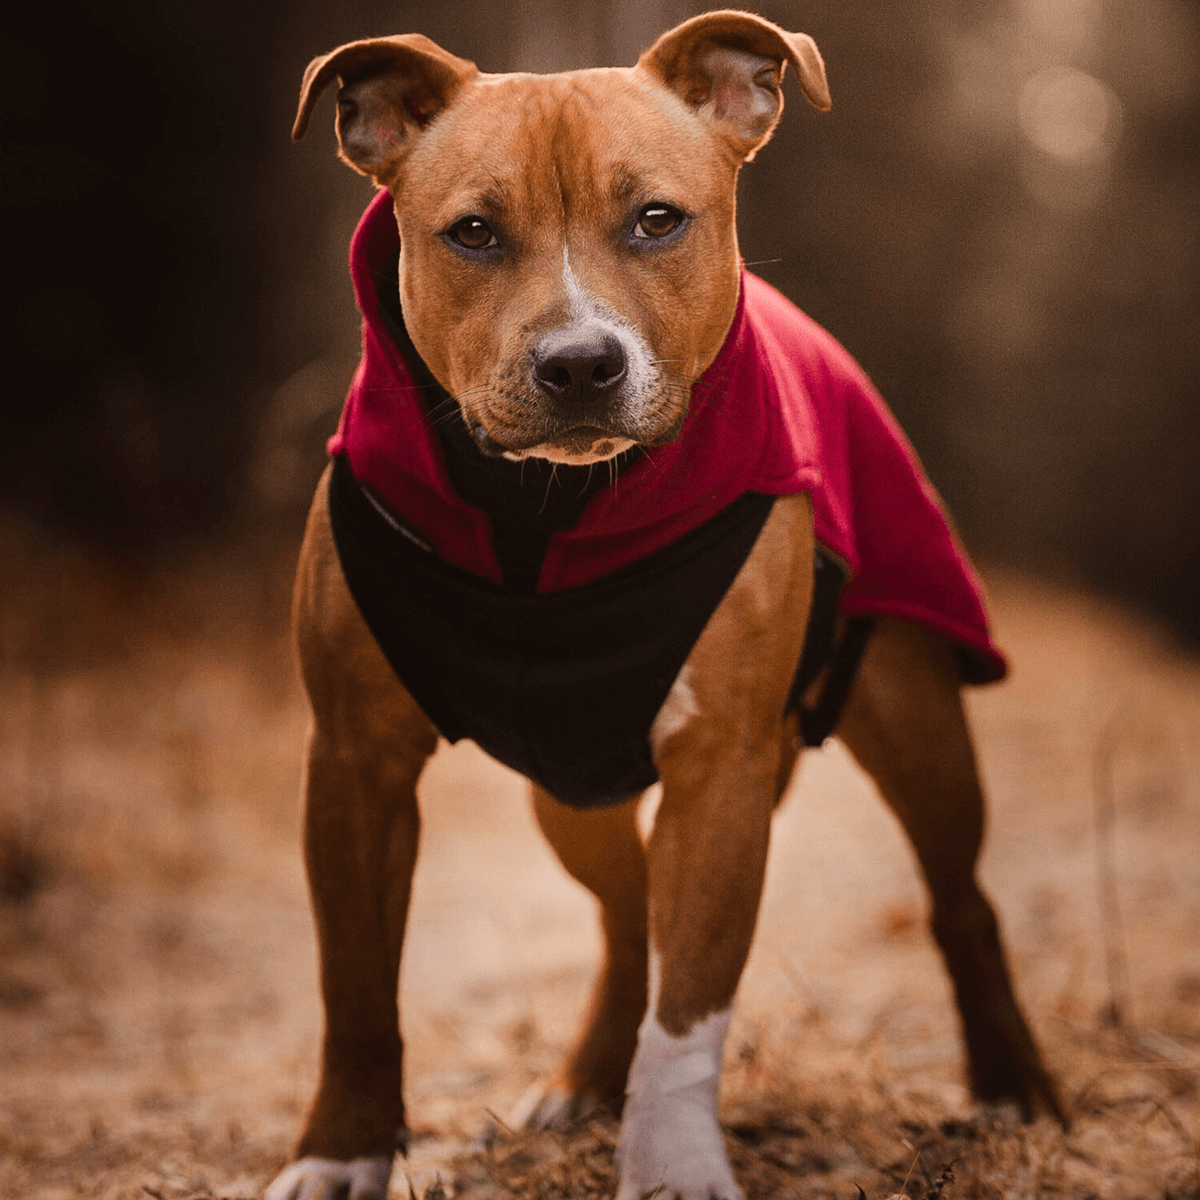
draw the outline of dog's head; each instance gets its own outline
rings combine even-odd
[[[457,401],[477,443],[487,453],[582,464],[606,459],[633,446],[670,442],[683,423],[692,384],[713,360],[730,326],[738,302],[739,264],[734,218],[737,171],[769,138],[782,112],[781,80],[790,63],[809,102],[824,111],[830,104],[823,64],[813,41],[744,12],[720,11],[693,18],[658,39],[633,68],[587,70],[547,76],[486,74],[418,34],[353,42],[313,61],[305,74],[293,137],[302,137],[319,94],[334,77],[339,79],[337,131],[342,159],[392,192],[401,241],[400,294],[406,323],[418,353]]]

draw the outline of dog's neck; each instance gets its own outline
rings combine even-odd
[[[575,526],[592,497],[614,482],[627,464],[632,452],[592,467],[555,464],[535,457],[516,462],[483,454],[472,440],[457,402],[442,387],[417,352],[405,326],[395,271],[378,277],[377,289],[383,323],[418,385],[444,457],[452,487],[460,498],[488,513],[505,586],[522,592],[534,592],[552,534]]]

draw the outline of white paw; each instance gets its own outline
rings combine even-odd
[[[730,1170],[717,1114],[721,1049],[729,1020],[728,1011],[706,1018],[680,1039],[670,1036],[648,1014],[639,1032],[639,1043],[630,1076],[618,1147],[620,1178],[617,1200],[639,1200],[650,1195],[672,1200],[745,1200]]]
[[[734,1180],[726,1156],[719,1124],[708,1106],[685,1102],[656,1104],[653,1116],[638,1111],[625,1113],[618,1152],[621,1179],[616,1200],[638,1200],[651,1195],[667,1200],[744,1200],[744,1195]]]
[[[386,1200],[392,1165],[392,1157],[378,1156],[344,1161],[313,1157],[302,1158],[285,1168],[268,1187],[264,1193],[264,1200]]]

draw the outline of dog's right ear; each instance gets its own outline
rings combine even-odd
[[[451,102],[460,88],[479,74],[476,64],[452,55],[422,35],[412,34],[351,42],[310,62],[303,77],[298,111],[292,133],[294,140],[302,139],[320,94],[334,76],[339,78],[336,126],[340,157],[354,169],[373,178],[381,187],[392,184],[419,131]]]
[[[788,32],[764,18],[740,10],[719,10],[696,16],[667,32],[639,58],[638,66],[673,91],[723,139],[740,161],[750,161],[772,134],[783,108],[781,81],[788,64],[795,70],[803,95],[816,109],[827,112],[831,104],[824,64],[815,42],[806,34]]]

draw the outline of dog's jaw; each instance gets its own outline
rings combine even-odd
[[[489,457],[501,457],[512,462],[521,462],[533,457],[563,465],[592,465],[619,457],[637,444],[634,440],[592,427],[580,427],[546,442],[520,447],[507,446],[496,439],[480,420],[464,410],[463,417],[472,440],[481,453]]]
[[[611,435],[585,427],[574,431],[557,441],[540,444],[523,451],[504,451],[503,456],[511,461],[519,461],[533,457],[564,465],[592,465],[613,459],[633,448],[637,443],[630,439]]]

